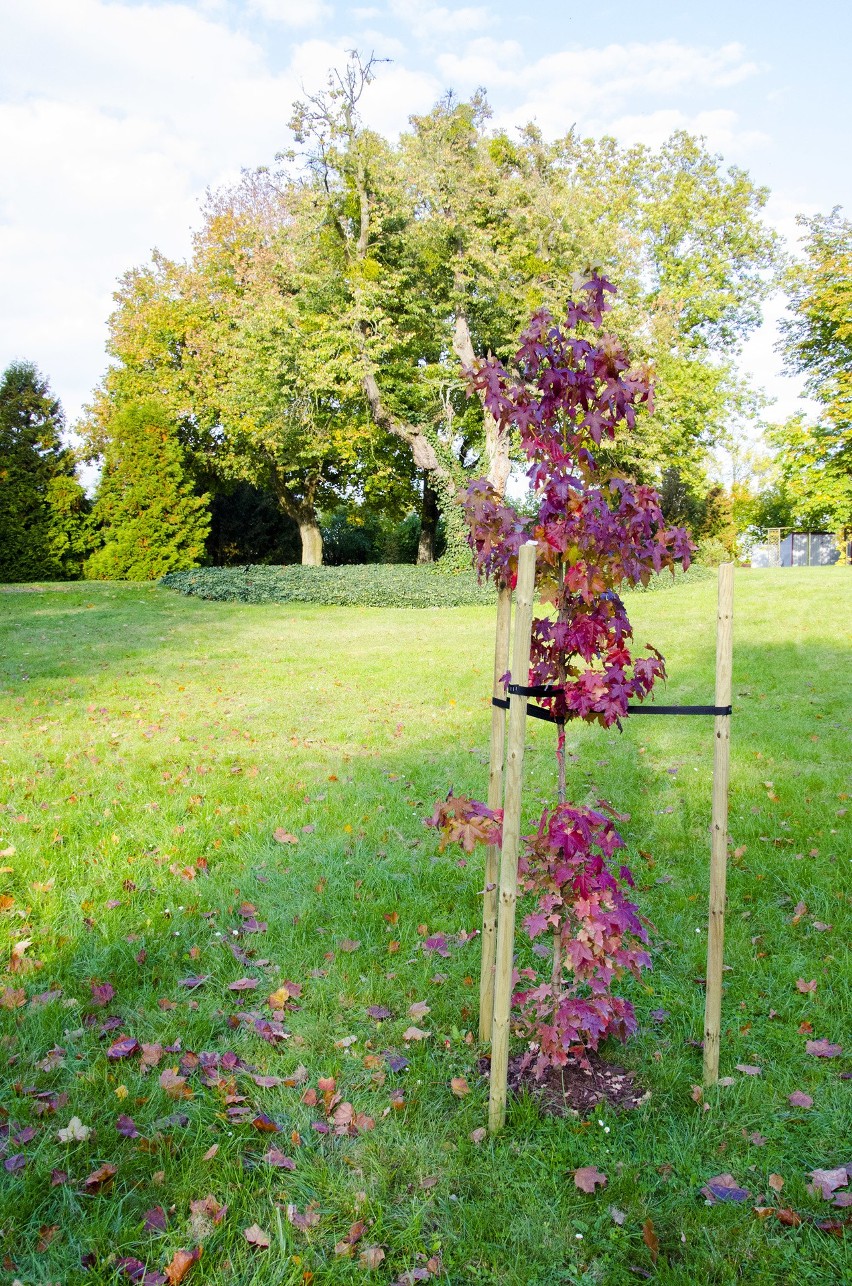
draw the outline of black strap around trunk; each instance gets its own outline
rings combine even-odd
[[[732,706],[698,705],[645,706],[641,705],[627,705],[627,715],[728,716],[732,715]],[[541,685],[527,686],[509,683],[506,690],[511,694],[528,697],[548,697],[556,695],[562,690],[551,685]],[[540,707],[528,704],[527,709],[528,716],[559,724],[577,717],[576,712],[570,711],[563,716],[558,716]],[[492,697],[492,705],[499,708],[508,709],[510,704],[509,698]]]

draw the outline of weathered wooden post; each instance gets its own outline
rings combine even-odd
[[[499,846],[491,845],[486,848],[484,871],[484,890],[482,926],[479,1023],[479,1040],[483,1043],[490,1040],[492,1031],[497,923]],[[492,716],[490,746],[490,764],[487,803],[490,809],[502,808],[505,747],[506,713],[503,708],[492,705]],[[499,699],[503,697],[502,679],[509,667],[509,648],[512,592],[508,586],[502,585],[498,588],[497,619],[494,664],[493,696]]]
[[[511,692],[510,696],[505,777],[505,795],[502,842],[500,861],[491,1055],[489,1107],[489,1129],[493,1134],[505,1124],[515,922],[524,756],[528,697]],[[516,592],[512,676],[513,683],[526,687],[528,683],[535,576],[536,541],[528,541],[520,548]]]
[[[730,713],[714,715],[714,757],[711,832],[711,849],[703,1065],[703,1080],[705,1087],[717,1083],[719,1069],[726,890],[730,737],[731,717]],[[727,562],[719,567],[717,621],[715,707],[730,709],[732,697],[733,583],[733,564]]]

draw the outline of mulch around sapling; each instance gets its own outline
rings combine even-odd
[[[517,1095],[525,1091],[536,1102],[543,1115],[554,1116],[578,1115],[584,1119],[603,1103],[617,1111],[632,1110],[648,1100],[651,1093],[635,1083],[635,1072],[606,1061],[594,1052],[588,1052],[589,1069],[583,1067],[572,1057],[563,1068],[550,1068],[539,1080],[534,1076],[532,1067],[522,1068],[524,1055],[515,1055],[509,1059],[507,1084],[509,1093]],[[486,1077],[490,1071],[490,1058],[479,1059],[479,1070]]]

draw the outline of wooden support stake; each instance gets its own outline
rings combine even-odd
[[[719,1069],[726,890],[730,735],[730,715],[717,715],[714,719],[714,756],[711,833],[711,849],[703,1065],[703,1084],[709,1087],[717,1082]],[[719,566],[718,589],[715,706],[730,706],[732,697],[733,563]]]
[[[501,848],[490,1076],[489,1129],[494,1134],[505,1123],[515,924],[523,768],[526,728],[527,697],[511,694],[510,700],[505,777],[503,840]],[[536,542],[530,541],[521,546],[519,557],[512,666],[512,681],[524,685],[528,683],[535,573]]]
[[[498,846],[488,846],[485,854],[480,989],[479,1026],[479,1041],[484,1043],[490,1040],[493,1020],[494,972],[496,949],[498,893],[497,887],[499,855]],[[492,705],[492,716],[490,746],[490,767],[487,802],[490,809],[502,808],[505,745],[506,713],[504,709]],[[503,698],[504,692],[501,680],[509,668],[510,621],[512,592],[508,586],[502,586],[498,591],[494,668],[493,696]]]

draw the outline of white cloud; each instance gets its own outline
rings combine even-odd
[[[392,15],[407,25],[415,36],[424,41],[435,41],[480,31],[487,30],[491,22],[488,9],[483,6],[463,6],[449,8],[430,4],[421,0],[390,0],[389,10]]]
[[[367,124],[390,135],[402,130],[411,114],[426,111],[446,86],[467,94],[484,83],[499,106],[494,123],[508,128],[534,118],[548,135],[562,133],[574,123],[592,133],[613,132],[624,141],[658,142],[676,127],[706,134],[711,146],[733,156],[760,145],[763,136],[743,126],[728,100],[730,90],[759,71],[738,44],[696,49],[673,40],[554,50],[544,58],[526,59],[519,41],[484,34],[499,30],[485,5],[389,0],[389,5],[337,6],[318,0],[78,0],[30,0],[4,9],[0,72],[4,87],[0,110],[0,295],[0,368],[14,355],[37,361],[52,379],[72,418],[103,371],[105,327],[117,275],[146,258],[155,244],[174,257],[187,253],[202,191],[237,174],[241,166],[267,163],[285,143],[292,99],[324,85],[329,66],[342,66],[351,45],[398,60],[381,68],[362,105]],[[770,211],[788,236],[795,231],[791,208]],[[319,20],[328,22],[320,38],[292,40]],[[751,350],[764,369],[769,361],[765,346]]]
[[[52,380],[72,420],[104,370],[105,325],[117,276],[148,257],[154,244],[178,258],[189,250],[191,226],[198,224],[198,200],[206,188],[236,176],[241,166],[267,163],[287,141],[286,125],[302,73],[310,84],[320,83],[329,65],[345,60],[345,49],[327,42],[313,44],[314,56],[296,54],[281,73],[271,69],[264,49],[246,34],[230,30],[217,16],[179,4],[106,3],[101,0],[33,0],[6,18],[0,68],[6,89],[0,109],[0,172],[4,177],[0,206],[0,368],[14,356],[36,360]]]
[[[728,44],[715,49],[692,48],[674,40],[560,50],[536,60],[524,63],[515,42],[484,38],[470,42],[462,53],[445,53],[436,60],[447,81],[467,92],[482,84],[498,91],[507,106],[499,115],[501,125],[534,119],[547,134],[563,134],[574,122],[586,129],[608,127],[621,117],[629,123],[648,116],[648,109],[676,111],[685,122],[689,117],[687,102],[726,89],[757,74],[759,69],[738,44]],[[629,112],[639,102],[646,111]]]
[[[249,0],[249,9],[268,21],[281,23],[287,27],[302,28],[316,25],[321,20],[330,19],[333,13],[331,7],[320,0]]]
[[[608,132],[627,145],[641,143],[656,148],[676,130],[683,130],[706,139],[711,150],[722,152],[729,160],[749,149],[759,148],[770,141],[764,132],[740,128],[738,113],[728,109],[708,110],[691,115],[674,107],[649,113],[627,115],[600,123],[598,130],[592,121],[592,133]]]

